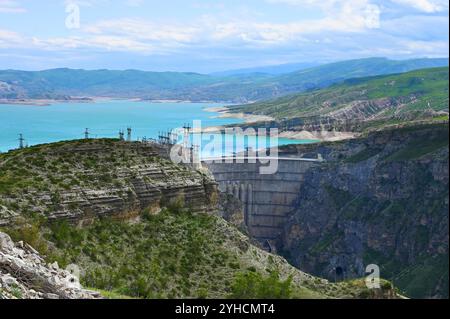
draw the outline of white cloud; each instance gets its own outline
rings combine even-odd
[[[0,0],[0,13],[21,13],[26,12],[25,8],[22,7],[17,1],[13,0]]]
[[[301,12],[304,7],[317,13],[313,18],[305,15],[296,18],[291,15],[289,20],[281,21],[267,18],[268,14],[227,12],[210,9],[211,14],[184,21],[180,19],[175,22],[151,20],[140,18],[123,18],[86,22],[79,30],[67,32],[66,36],[55,37],[29,34],[25,36],[6,30],[0,30],[0,48],[26,48],[37,52],[41,50],[48,54],[84,55],[79,52],[101,54],[106,51],[144,55],[148,54],[166,56],[173,54],[175,58],[190,57],[210,59],[237,60],[262,56],[274,58],[292,55],[291,61],[295,61],[299,56],[315,59],[319,57],[333,59],[344,59],[357,56],[434,55],[448,52],[444,45],[449,43],[443,40],[442,21],[446,19],[441,14],[437,17],[428,13],[408,11],[403,7],[409,0],[389,0],[404,3],[397,7],[409,13],[400,17],[388,18],[380,23],[381,10],[389,10],[391,7],[381,6],[379,0],[264,0],[271,3],[300,6],[294,10]],[[95,6],[106,3],[111,0],[65,0],[87,6]],[[128,0],[120,4],[140,5],[142,0]],[[429,2],[438,0],[424,0]]]
[[[101,21],[83,28],[83,31],[89,34],[104,35],[117,35],[139,40],[154,41],[177,43],[190,42],[194,41],[196,34],[200,31],[195,27],[187,25],[164,25],[155,23],[140,19],[135,19],[126,18],[122,19]]]
[[[114,36],[104,36],[100,35],[87,38],[75,36],[62,38],[53,38],[45,39],[33,38],[32,42],[35,47],[46,50],[55,51],[75,49],[101,49],[111,51],[115,51],[122,52],[120,51],[133,52],[144,52],[149,53],[153,51],[157,52],[154,47],[149,44],[122,37]]]
[[[71,4],[76,4],[80,6],[91,7],[93,7],[97,5],[112,4],[113,0],[64,0],[64,4],[66,5]],[[145,2],[145,0],[126,0],[122,2],[127,6],[134,7],[138,7],[142,6]]]
[[[144,44],[151,44],[155,46],[170,47],[178,47],[186,45],[199,45],[207,43],[213,46],[222,45],[227,43],[262,46],[285,44],[290,41],[302,41],[304,37],[325,32],[361,32],[366,29],[379,28],[379,12],[378,7],[366,7],[363,16],[353,15],[353,8],[347,7],[336,17],[326,17],[322,19],[282,23],[276,23],[260,22],[238,18],[232,19],[222,19],[215,16],[206,16],[191,23],[179,24],[166,24],[137,19],[128,18],[102,21],[87,26],[81,29],[88,37],[93,35],[106,37],[110,36],[119,37]]]
[[[322,19],[311,20],[305,22],[314,24],[315,32],[327,30],[334,25],[341,31],[357,31],[363,29],[380,28],[380,17],[381,11],[380,7],[369,0],[266,0],[266,2],[274,4],[285,4],[294,6],[309,7],[317,7],[322,11],[325,17]]]
[[[417,52],[421,52],[424,54],[428,55],[432,55],[433,53],[440,52],[444,53],[445,52],[448,56],[448,43],[445,41],[421,41],[415,40],[417,41],[409,40],[403,40],[402,42],[401,40],[401,45],[412,53]]]
[[[97,5],[106,4],[111,0],[64,0],[64,5],[66,6],[72,4],[74,4],[81,7],[94,7]]]
[[[0,29],[0,48],[6,48],[13,47],[17,45],[22,44],[24,41],[23,37],[19,34],[15,32],[8,30]]]
[[[404,5],[410,6],[420,11],[422,11],[428,13],[432,13],[441,12],[447,10],[448,10],[448,0],[391,0],[392,2]]]

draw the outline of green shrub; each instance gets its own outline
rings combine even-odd
[[[267,277],[263,277],[260,273],[252,272],[238,273],[232,285],[232,291],[229,297],[235,299],[289,299],[292,294],[292,279],[291,277],[284,281],[280,280],[278,272],[273,272]]]
[[[42,254],[46,254],[48,250],[48,244],[44,237],[43,239],[41,228],[42,224],[42,220],[32,220],[18,219],[12,227],[9,227],[6,231],[11,237],[15,242],[22,241],[28,244],[38,251]]]

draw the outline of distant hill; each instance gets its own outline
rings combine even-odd
[[[347,79],[371,76],[400,73],[425,68],[448,66],[448,59],[418,59],[398,61],[384,58],[369,58],[363,59],[345,61],[328,64],[284,75],[277,78],[279,85],[283,88],[285,92],[299,92],[328,86],[331,84],[340,82]]]
[[[310,62],[306,62],[302,63],[293,63],[276,65],[256,67],[250,68],[245,68],[212,73],[211,75],[218,76],[230,76],[248,74],[255,74],[279,75],[293,72],[298,71],[309,68],[315,67],[320,65],[320,63]]]
[[[231,107],[232,112],[241,112],[267,115],[279,120],[297,119],[298,124],[324,123],[367,122],[373,123],[384,122],[398,122],[431,118],[448,117],[449,107],[449,67],[423,69],[399,74],[350,79],[323,89],[305,93],[291,95],[273,100],[246,105]]]
[[[7,98],[44,98],[80,95],[87,96],[105,96],[140,97],[144,97],[152,92],[156,92],[160,95],[167,96],[166,91],[172,92],[181,88],[185,88],[196,87],[213,83],[214,81],[210,76],[193,73],[149,72],[134,70],[117,71],[107,70],[96,70],[88,71],[84,70],[62,69],[54,69],[45,71],[31,72],[10,70],[4,71],[0,71],[0,79],[4,84],[3,92],[0,85],[0,97]],[[5,89],[9,85],[9,90]]]
[[[11,70],[0,71],[0,99],[65,99],[75,96],[101,96],[121,98],[139,98],[152,100],[165,99],[199,101],[217,101],[235,103],[246,103],[250,101],[257,101],[320,88],[351,78],[403,72],[426,67],[448,66],[448,59],[423,59],[399,61],[395,61],[382,58],[369,58],[328,64],[282,75],[273,75],[261,73],[239,74],[224,76],[205,75],[196,73],[156,72],[147,72],[135,70],[116,71],[108,70],[91,70],[56,69],[32,72]]]

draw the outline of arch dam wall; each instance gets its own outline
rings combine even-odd
[[[244,210],[244,216],[245,222],[251,236],[266,245],[270,246],[272,241],[278,237],[282,230],[285,222],[292,211],[300,193],[300,189],[304,180],[304,173],[312,167],[319,164],[315,161],[304,161],[296,159],[278,159],[278,169],[275,174],[266,175],[260,174],[261,162],[253,163],[249,162],[241,163],[218,163],[204,162],[203,166],[209,169],[213,175],[219,186],[220,191],[232,194],[242,202]]]

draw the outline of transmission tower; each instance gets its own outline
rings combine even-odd
[[[189,142],[189,136],[192,129],[191,125],[188,123],[187,123],[183,125],[184,133],[183,147],[188,148]]]
[[[131,139],[132,129],[133,128],[129,127],[127,129],[127,141],[130,142],[131,142]]]
[[[24,147],[24,143],[25,139],[23,138],[23,134],[19,134],[19,149],[23,149]]]

